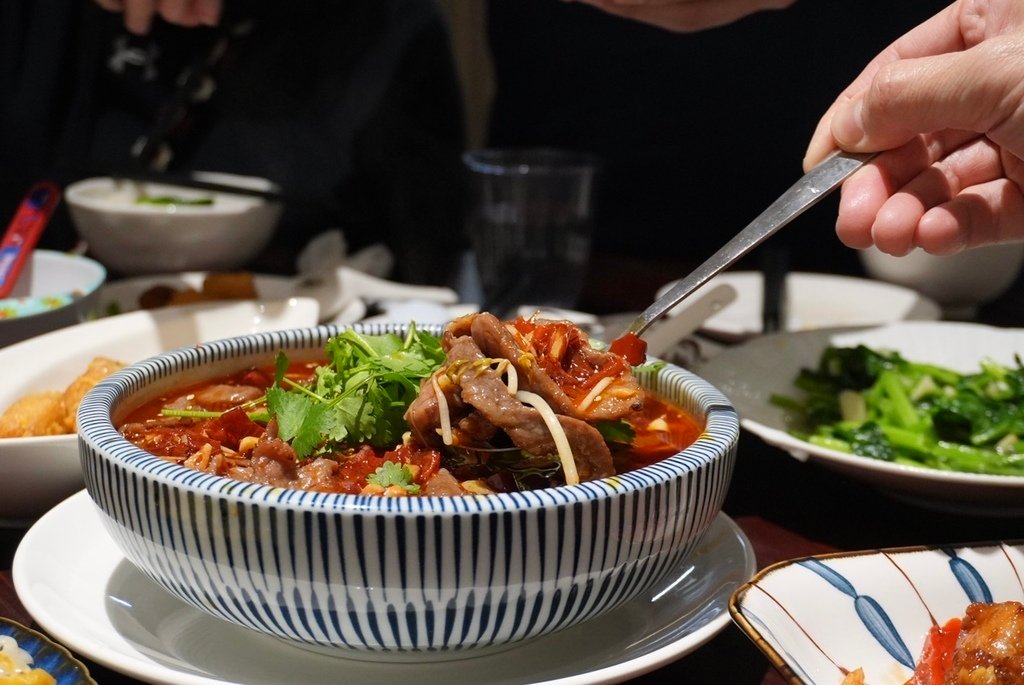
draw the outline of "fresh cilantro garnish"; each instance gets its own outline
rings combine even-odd
[[[413,475],[411,471],[406,465],[391,461],[386,461],[372,473],[366,477],[367,483],[374,484],[386,489],[390,486],[399,486],[411,494],[417,494],[421,487],[413,482]]]
[[[612,421],[605,420],[594,423],[595,426],[606,442],[615,442],[625,444],[632,444],[635,437],[635,430],[631,425],[622,420]]]
[[[394,334],[365,335],[349,330],[329,340],[326,346],[328,363],[317,368],[315,382],[308,389],[282,378],[267,394],[268,409],[277,419],[279,436],[290,443],[300,459],[346,445],[368,444],[375,447],[388,447],[398,443],[406,428],[404,417],[406,409],[418,395],[421,381],[440,367],[445,357],[438,338],[413,326],[404,338]],[[278,359],[278,371],[287,366]]]

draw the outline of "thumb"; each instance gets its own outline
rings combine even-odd
[[[918,135],[946,129],[956,129],[984,133],[995,132],[996,127],[1004,128],[1003,135],[1012,141],[1011,133],[1019,137],[1024,131],[1024,117],[1020,112],[1021,98],[1020,85],[1024,79],[1024,36],[1014,35],[992,39],[965,51],[921,58],[901,60],[887,64],[876,73],[868,88],[849,100],[838,103],[829,128],[838,146],[847,150],[861,152],[878,151],[897,147]]]

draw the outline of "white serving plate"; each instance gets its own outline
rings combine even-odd
[[[14,587],[27,610],[43,628],[77,653],[117,671],[149,683],[173,685],[272,685],[300,681],[305,685],[347,682],[380,685],[448,685],[453,682],[471,682],[483,685],[543,684],[550,685],[598,685],[622,682],[651,671],[699,648],[729,624],[728,601],[733,591],[754,574],[755,561],[750,543],[736,524],[722,513],[716,518],[696,551],[654,588],[604,616],[487,656],[430,663],[391,663],[353,660],[308,650],[216,619],[181,602],[147,578],[124,558],[102,524],[98,510],[84,491],[59,504],[28,531],[16,553],[13,566]]]
[[[1024,354],[1024,330],[999,328],[958,322],[898,322],[879,327],[787,333],[759,337],[720,352],[696,368],[696,372],[724,392],[739,412],[742,427],[800,460],[813,462],[873,485],[894,496],[929,507],[961,512],[1003,516],[1024,516],[1024,477],[961,473],[889,463],[814,446],[791,435],[785,411],[769,402],[771,394],[798,395],[792,383],[801,368],[816,366],[822,350],[830,344],[848,346],[862,343],[871,347],[894,349],[910,360],[939,364],[962,372],[976,371],[983,356],[1008,365],[1015,365],[1014,354]]]
[[[875,685],[904,685],[910,678],[933,620],[942,626],[951,618],[962,616],[971,601],[1024,601],[1024,543],[1015,542],[888,549],[825,555],[783,562],[761,571],[733,595],[729,608],[735,622],[759,647],[790,684],[798,685],[840,685],[845,671],[864,668],[865,682]]]
[[[909,288],[861,278],[820,273],[794,272],[786,276],[785,330],[796,331],[852,326],[876,325],[903,320],[936,320],[941,318],[941,309],[935,302]],[[736,300],[705,321],[702,331],[724,339],[739,340],[762,333],[763,278],[759,271],[734,271],[718,274],[693,295],[724,283],[732,286],[737,292]],[[672,282],[659,289],[658,297],[676,283]]]
[[[0,366],[4,371],[4,381],[0,386],[0,412],[20,397],[33,392],[63,389],[85,370],[94,357],[103,356],[129,363],[182,346],[243,334],[315,325],[318,318],[318,303],[306,298],[291,298],[286,300],[254,302],[207,303],[152,311],[138,311],[96,320],[61,329],[0,349]],[[0,480],[4,485],[0,503],[0,525],[13,526],[25,525],[83,486],[77,446],[77,435],[66,435],[19,438],[0,438]]]
[[[366,315],[368,302],[388,304],[403,301],[417,301],[442,305],[454,305],[458,300],[458,294],[449,288],[406,284],[387,280],[341,265],[315,280],[307,281],[297,277],[268,274],[253,274],[253,284],[259,299],[275,300],[299,296],[315,299],[320,307],[320,323],[349,324],[360,320]],[[135,277],[109,282],[101,289],[99,300],[101,311],[127,312],[139,309],[139,295],[154,286],[164,285],[180,290],[189,288],[199,291],[208,272],[180,272],[182,273]]]

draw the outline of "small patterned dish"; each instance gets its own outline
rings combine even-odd
[[[32,669],[41,669],[53,677],[58,685],[97,685],[85,665],[73,657],[69,651],[38,632],[9,619],[0,617],[0,636],[8,636],[15,640],[18,648],[32,656]]]
[[[816,556],[788,561],[766,568],[735,592],[729,606],[733,619],[789,682],[795,685],[840,685],[846,672],[862,667],[869,685],[903,685],[910,678],[930,628],[962,615],[970,602],[1024,601],[1024,541],[987,543],[974,546],[949,546],[898,548]]]
[[[0,347],[83,321],[94,315],[100,288],[106,280],[106,270],[100,263],[83,256],[46,250],[35,250],[18,279],[10,296],[0,300]]]

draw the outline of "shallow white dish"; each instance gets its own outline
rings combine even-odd
[[[843,326],[869,326],[904,320],[936,320],[941,318],[941,309],[935,302],[909,288],[861,278],[820,273],[793,272],[788,274],[786,282],[785,330],[792,331],[810,330]],[[704,322],[702,331],[730,340],[744,339],[762,332],[763,277],[759,271],[735,271],[718,274],[693,295],[722,283],[732,285],[737,292],[737,299]],[[676,283],[672,282],[659,289],[658,297]]]
[[[101,312],[120,313],[139,310],[139,298],[146,291],[155,286],[167,286],[178,290],[191,289],[202,290],[203,281],[208,272],[181,272],[183,273],[142,276],[112,281],[104,285],[99,294],[99,307]],[[362,300],[354,295],[337,298],[337,302],[320,302],[320,298],[313,297],[321,304],[319,322],[352,323],[361,319],[366,314],[366,307]],[[299,284],[295,278],[271,274],[253,274],[253,286],[260,300],[277,300],[291,298],[298,294]],[[324,305],[337,312],[333,315]]]
[[[301,278],[270,274],[253,274],[253,285],[259,298],[272,300],[297,296],[314,298],[320,305],[320,323],[348,324],[361,320],[367,312],[366,302],[382,303],[404,301],[418,301],[440,305],[454,305],[459,297],[453,290],[444,287],[412,285],[390,281],[341,265],[315,282],[304,282]],[[164,285],[180,290],[189,288],[200,291],[208,272],[181,272],[183,273],[136,277],[109,282],[100,290],[99,301],[100,310],[124,312],[139,309],[139,296],[153,286]]]
[[[1024,353],[1024,330],[951,322],[899,322],[872,328],[785,333],[756,338],[724,350],[696,368],[696,372],[723,391],[738,410],[742,427],[802,461],[808,460],[866,482],[900,498],[929,507],[976,514],[1024,516],[1024,477],[987,475],[941,471],[929,468],[900,465],[821,448],[790,435],[785,411],[769,403],[771,394],[799,395],[792,382],[801,368],[816,366],[822,350],[829,344],[848,346],[862,343],[875,348],[894,349],[913,361],[930,362],[964,372],[977,370],[983,357],[1014,366],[1014,354]]]
[[[242,334],[314,325],[318,317],[317,302],[304,298],[292,298],[287,300],[259,302],[208,303],[169,309],[130,313],[96,320],[61,329],[0,349],[0,368],[4,369],[4,381],[0,386],[0,412],[19,398],[33,392],[63,389],[85,370],[94,357],[103,356],[129,363],[182,346]],[[26,524],[83,486],[76,434],[20,438],[0,438],[0,479],[5,485],[0,502],[0,526],[18,526]]]
[[[864,669],[866,682],[875,685],[902,685],[910,678],[933,620],[942,626],[951,618],[962,616],[970,601],[1024,601],[1024,545],[1019,542],[967,546],[919,547],[832,554],[783,562],[763,570],[734,594],[729,609],[739,627],[754,641],[789,683],[809,685],[840,685],[845,670]]]
[[[359,661],[312,652],[215,619],[175,599],[127,563],[107,533],[91,500],[84,491],[71,497],[40,519],[26,534],[15,555],[12,574],[17,595],[36,622],[74,651],[96,662],[143,681],[173,685],[215,685],[224,683],[273,684],[296,681],[297,668],[305,685],[336,683],[341,672],[347,682],[443,685],[461,681],[493,685],[530,682],[564,685],[592,685],[619,682],[655,669],[699,648],[730,622],[726,606],[732,592],[753,575],[756,564],[749,541],[732,520],[720,514],[693,555],[656,588],[600,618],[489,656],[444,662],[392,664]]]

